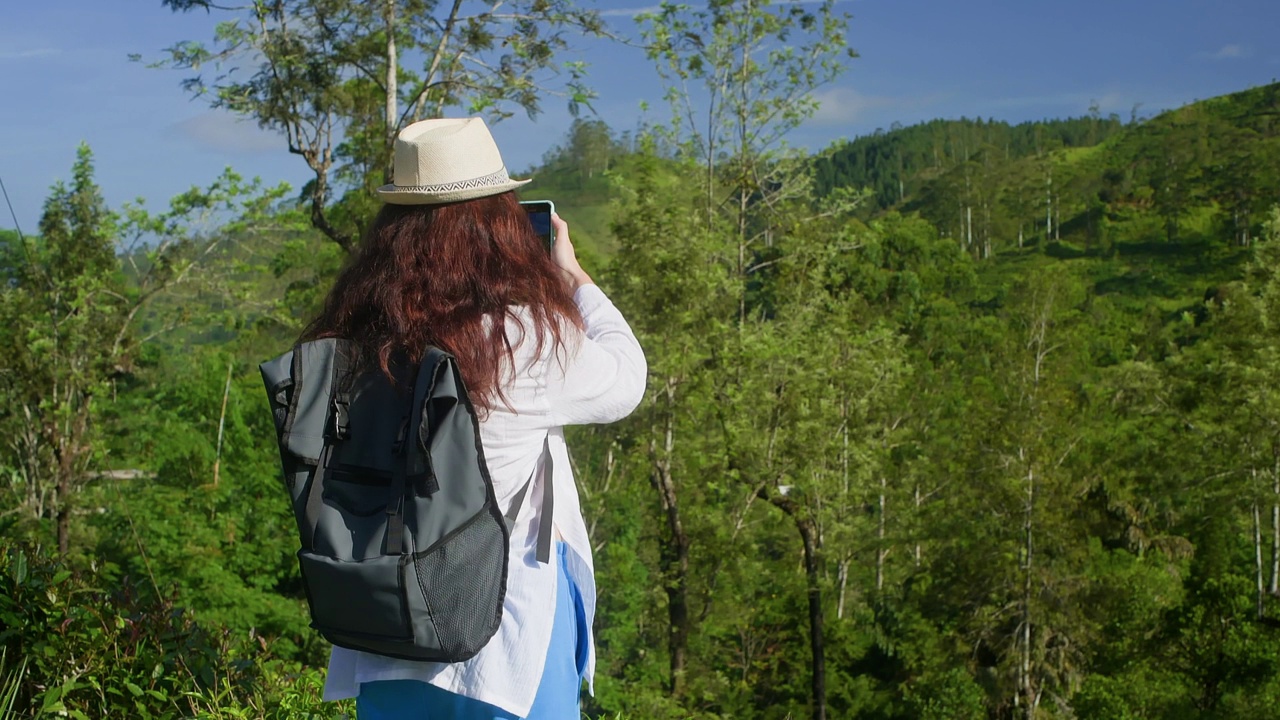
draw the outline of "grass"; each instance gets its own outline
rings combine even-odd
[[[14,667],[9,667],[6,649],[0,649],[0,720],[16,719],[18,716],[14,708],[16,704],[18,693],[26,674],[26,659],[24,658]]]

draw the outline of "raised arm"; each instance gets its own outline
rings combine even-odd
[[[574,299],[584,321],[584,335],[567,343],[566,354],[552,360],[547,387],[552,423],[559,425],[614,422],[628,415],[642,400],[645,388],[647,365],[640,345],[620,312],[578,264],[569,236],[567,224],[557,215],[553,215],[552,222],[556,229],[555,259],[570,284],[575,288]]]

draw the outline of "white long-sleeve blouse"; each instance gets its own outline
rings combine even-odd
[[[591,633],[596,597],[592,553],[563,436],[564,425],[613,422],[630,414],[644,395],[647,368],[643,352],[623,316],[596,285],[583,285],[573,296],[584,320],[584,333],[570,327],[560,353],[554,353],[548,338],[540,355],[531,336],[522,342],[529,316],[520,313],[508,322],[507,332],[514,345],[515,375],[503,386],[507,402],[498,401],[480,424],[481,439],[499,505],[505,513],[514,495],[538,468],[545,438],[549,438],[554,496],[553,519],[557,532],[569,546],[567,571],[580,590],[586,613],[589,652],[585,673],[590,688],[595,666],[594,640]],[[339,647],[332,648],[324,694],[326,701],[357,696],[360,683],[402,679],[419,680],[499,707],[522,717],[530,711],[542,675],[556,607],[558,553],[551,553],[551,564],[539,564],[534,557],[543,496],[541,481],[535,481],[512,528],[507,589],[499,631],[475,657],[461,663],[434,663],[394,659]]]

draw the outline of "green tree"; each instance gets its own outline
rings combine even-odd
[[[41,535],[46,521],[53,521],[52,535],[63,553],[71,548],[71,521],[81,489],[108,468],[102,447],[103,429],[98,422],[104,400],[114,393],[117,381],[133,372],[141,345],[167,333],[187,317],[181,307],[177,319],[150,315],[166,291],[203,284],[207,290],[226,286],[205,284],[207,263],[222,247],[225,236],[207,232],[207,218],[220,213],[235,213],[265,196],[280,196],[282,187],[264,192],[257,182],[247,183],[230,171],[204,189],[195,188],[174,198],[168,211],[152,214],[136,203],[115,214],[106,207],[94,178],[92,152],[82,144],[72,169],[72,184],[56,183],[44,207],[38,236],[25,242],[13,281],[0,290],[0,312],[5,340],[15,348],[0,364],[0,381],[9,400],[0,411],[0,420],[11,440],[0,459],[9,477],[4,511],[36,524]],[[145,334],[138,334],[146,319],[151,325]]]
[[[0,291],[0,314],[10,348],[0,374],[6,383],[3,419],[11,445],[9,465],[17,502],[8,508],[38,521],[52,520],[58,549],[64,554],[70,550],[70,528],[75,496],[87,480],[96,449],[97,430],[93,423],[94,399],[106,393],[110,377],[117,372],[119,337],[124,331],[123,281],[114,253],[115,218],[109,213],[93,178],[92,156],[87,146],[80,146],[69,186],[57,182],[46,202],[40,222],[40,236],[25,244],[14,282]]]
[[[230,18],[219,23],[212,45],[185,40],[168,48],[162,65],[196,72],[182,83],[186,91],[285,136],[287,151],[301,157],[314,176],[304,192],[314,227],[349,252],[376,208],[372,188],[389,181],[394,136],[403,125],[420,119],[438,117],[450,106],[500,119],[519,109],[536,116],[546,95],[563,96],[574,113],[592,97],[583,82],[584,64],[574,61],[556,64],[573,34],[599,35],[605,31],[596,13],[564,0],[495,0],[475,6],[419,0],[380,0],[371,4],[344,0],[256,0],[244,7],[228,8],[206,0],[163,0],[162,4],[176,12],[216,11]]]
[[[688,646],[696,616],[691,551],[696,534],[689,526],[699,515],[689,513],[690,504],[697,508],[700,484],[695,473],[714,474],[719,463],[706,456],[705,444],[715,439],[706,437],[709,404],[714,402],[707,376],[719,364],[716,354],[733,313],[731,277],[709,247],[715,240],[700,222],[696,208],[679,199],[688,197],[687,184],[679,173],[680,166],[668,169],[661,160],[651,155],[642,158],[633,172],[614,229],[620,245],[608,278],[619,303],[631,317],[649,361],[648,396],[630,422],[643,428],[637,442],[646,460],[644,472],[658,499],[664,531],[659,534],[659,564],[668,612],[668,690],[673,697],[683,695],[688,659]]]
[[[824,294],[816,284],[789,273],[783,282],[792,290],[770,320],[750,323],[739,336],[742,346],[733,356],[741,374],[732,372],[733,382],[721,385],[721,422],[725,429],[726,454],[735,478],[749,486],[792,521],[800,542],[807,600],[811,713],[814,718],[827,717],[826,639],[831,578],[826,556],[833,549],[842,560],[870,545],[879,582],[887,552],[885,525],[889,452],[896,442],[901,418],[890,404],[910,373],[900,338],[887,326],[862,327],[853,309],[862,298]],[[878,507],[875,524],[865,522],[863,507]],[[842,588],[849,568],[845,565],[837,581]],[[805,348],[804,357],[797,357],[796,348]]]
[[[753,257],[771,242],[776,212],[789,202],[809,193],[808,171],[793,153],[785,152],[785,137],[817,111],[813,91],[836,78],[856,53],[845,44],[848,16],[837,12],[833,1],[827,0],[812,8],[795,5],[774,5],[768,0],[715,0],[703,8],[663,3],[657,12],[638,16],[649,55],[667,86],[666,98],[674,110],[670,139],[702,167],[703,208],[708,228],[714,227],[718,213],[731,225],[734,241],[729,259],[744,289],[739,300],[739,321],[746,318],[746,278],[758,269]]]

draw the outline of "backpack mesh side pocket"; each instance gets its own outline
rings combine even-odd
[[[499,520],[487,508],[463,528],[414,561],[419,584],[429,606],[441,647],[444,652],[459,659],[469,658],[481,649],[497,630],[500,621],[506,578],[505,549],[505,534]]]

